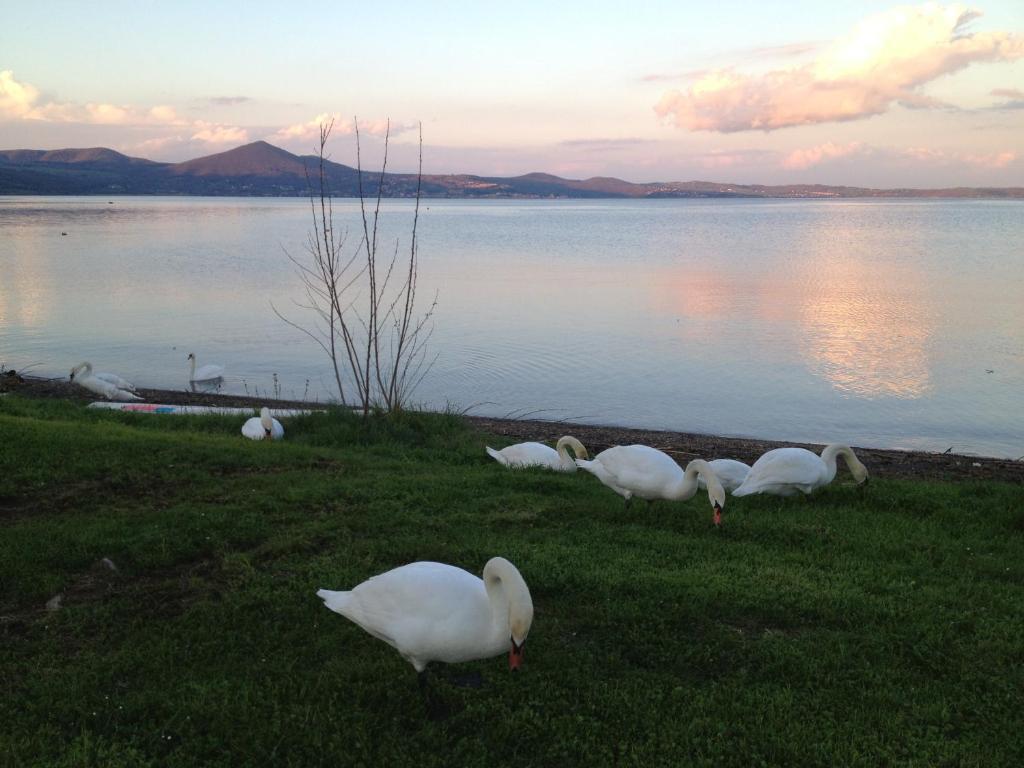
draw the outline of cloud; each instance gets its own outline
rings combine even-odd
[[[32,110],[33,104],[37,101],[39,94],[38,90],[29,84],[20,83],[14,79],[13,70],[2,70],[0,74],[0,118],[7,117],[23,117]]]
[[[197,129],[190,139],[212,144],[241,144],[249,141],[249,135],[247,130],[241,127],[207,123],[202,121],[197,121],[194,125]]]
[[[949,152],[942,150],[924,147],[911,147],[902,151],[902,156],[908,159],[940,165],[964,164],[980,168],[995,169],[1005,168],[1017,159],[1017,154],[1012,151],[1000,151],[989,153],[973,153]]]
[[[843,145],[838,145],[832,142],[827,142],[811,148],[796,150],[788,154],[781,163],[784,168],[802,170],[829,161],[853,155],[863,154],[868,150],[862,142],[853,142]]]
[[[217,96],[215,97],[211,97],[207,100],[210,104],[218,106],[232,106],[251,101],[251,97],[241,96]]]
[[[336,113],[322,113],[306,122],[296,124],[280,129],[271,135],[271,140],[287,141],[319,138],[320,126],[333,122],[332,134],[338,136],[354,135],[356,131],[356,122],[350,118],[344,118]],[[382,137],[387,134],[389,122],[386,118],[375,120],[358,120],[359,133]],[[417,123],[403,123],[390,121],[390,135],[394,136],[417,128]]]
[[[1008,88],[998,88],[990,91],[990,95],[998,97],[1002,97],[1012,99],[1024,99],[1024,92],[1018,89]]]
[[[673,90],[665,93],[654,109],[660,117],[686,129],[725,132],[778,129],[793,126],[859,119],[886,112],[895,102],[918,107],[936,107],[938,103],[917,89],[941,76],[982,61],[1010,61],[1024,56],[1024,39],[1005,32],[971,33],[966,26],[982,14],[958,5],[945,6],[929,3],[914,7],[896,7],[865,19],[848,35],[835,41],[809,64],[757,74],[745,74],[729,68],[706,73],[684,92]]]
[[[161,105],[146,109],[103,103],[76,104],[42,100],[38,89],[30,84],[17,81],[12,70],[0,71],[0,118],[10,118],[48,122],[60,122],[102,125],[181,125],[185,122],[179,118],[172,107]]]

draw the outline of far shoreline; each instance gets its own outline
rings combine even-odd
[[[483,435],[507,438],[509,443],[523,441],[553,442],[568,432],[579,438],[592,454],[618,444],[640,443],[659,448],[683,464],[694,458],[732,458],[751,463],[766,451],[782,446],[796,446],[819,452],[823,446],[819,444],[780,441],[760,438],[730,437],[673,431],[581,424],[557,421],[498,418],[464,415],[464,419]],[[918,480],[1024,482],[1024,461],[949,453],[938,453],[852,446],[874,476]],[[146,402],[179,405],[206,405],[228,407],[258,407],[315,409],[329,407],[328,403],[158,389],[140,388],[139,393]],[[12,393],[31,398],[53,398],[88,404],[98,399],[94,395],[66,381],[23,376],[7,370],[0,378],[0,394]]]

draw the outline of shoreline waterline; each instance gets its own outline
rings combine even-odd
[[[726,436],[666,430],[531,419],[501,418],[458,414],[483,434],[507,439],[509,443],[529,440],[553,443],[564,434],[573,434],[593,453],[617,444],[641,443],[659,448],[683,464],[694,458],[732,458],[751,463],[766,451],[783,446],[799,446],[820,453],[823,444],[776,440],[768,438]],[[1018,459],[858,446],[853,445],[873,476],[922,480],[979,481],[991,480],[1024,483],[1024,461]],[[145,402],[192,405],[318,409],[330,407],[330,403],[289,400],[174,390],[139,388]],[[85,403],[97,401],[94,395],[66,381],[25,376],[9,371],[0,376],[0,394],[16,394],[31,398],[53,398]],[[841,469],[840,482],[846,477],[846,469]]]

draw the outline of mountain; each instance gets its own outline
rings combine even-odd
[[[319,157],[298,156],[261,140],[216,154],[179,163],[163,163],[130,157],[106,148],[46,150],[0,150],[0,194],[92,194],[278,196],[307,196],[310,180],[318,190]],[[730,184],[700,181],[637,184],[606,176],[574,181],[541,172],[514,177],[489,177],[473,175],[423,175],[421,185],[423,197],[484,198],[702,198],[713,197],[824,198],[876,197],[936,197],[1024,199],[1024,188],[874,189],[841,186],[801,185],[772,186]],[[332,195],[342,197],[358,196],[360,173],[347,165],[324,161],[325,182]],[[386,197],[413,197],[417,188],[417,175],[386,173],[382,193]],[[380,179],[379,172],[362,172],[363,194],[375,197]]]

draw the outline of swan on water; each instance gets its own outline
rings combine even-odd
[[[533,620],[533,605],[528,586],[514,565],[502,557],[494,557],[485,564],[482,579],[458,567],[435,562],[414,562],[372,577],[348,591],[319,590],[317,594],[327,607],[352,621],[368,633],[392,646],[421,674],[430,662],[456,663],[488,658],[508,652],[510,669],[518,669],[523,660],[523,649]]]
[[[743,482],[750,471],[751,467],[746,463],[731,459],[717,459],[707,462],[725,490],[730,493],[734,492]],[[702,490],[707,487],[702,477],[698,476],[698,486]]]
[[[222,378],[224,371],[224,367],[218,365],[208,364],[196,369],[196,359],[194,353],[189,353],[188,359],[191,365],[189,378],[190,382],[196,382],[211,381]]]
[[[282,424],[276,419],[271,417],[269,408],[263,407],[260,412],[260,416],[248,419],[241,428],[241,433],[246,437],[253,440],[279,440],[284,438],[284,430]]]
[[[805,494],[830,483],[835,477],[837,470],[836,456],[842,456],[857,483],[864,483],[868,477],[868,471],[848,446],[830,443],[819,456],[803,448],[787,447],[770,450],[761,456],[754,464],[742,485],[733,492],[733,496],[743,496],[760,493],[782,496],[791,496],[801,492]]]
[[[497,450],[486,446],[486,452],[499,463],[509,468],[542,467],[558,471],[573,472],[577,471],[577,465],[566,449],[571,447],[577,458],[589,459],[588,452],[579,440],[571,436],[564,436],[558,440],[555,450],[539,442],[527,442],[516,444]]]
[[[725,491],[708,462],[698,459],[688,462],[685,472],[670,456],[659,450],[645,445],[613,446],[600,453],[591,461],[576,459],[577,466],[595,475],[604,484],[623,497],[628,505],[633,496],[652,501],[660,499],[685,501],[693,497],[698,491],[697,475],[703,475],[708,488],[708,496],[713,508],[713,521],[716,526],[721,524],[721,514],[725,504]]]
[[[96,394],[101,395],[107,399],[120,401],[143,400],[133,393],[134,387],[122,378],[113,374],[93,373],[92,363],[84,362],[71,369],[70,376],[70,381]]]

